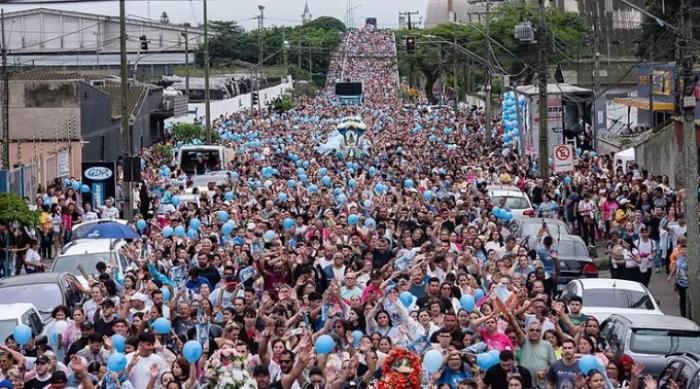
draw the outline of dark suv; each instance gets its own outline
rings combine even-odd
[[[673,388],[686,389],[700,389],[700,354],[685,352],[683,353],[674,353],[667,355],[666,366],[660,375],[658,387],[661,389]]]

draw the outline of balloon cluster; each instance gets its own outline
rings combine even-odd
[[[519,142],[520,130],[518,125],[516,104],[520,104],[522,109],[524,107],[526,99],[522,96],[517,102],[513,91],[508,91],[504,93],[502,105],[502,124],[505,131],[503,137],[504,146],[508,147]]]
[[[505,209],[497,207],[494,207],[490,213],[498,219],[504,222],[510,222],[513,218],[513,216],[512,211]]]

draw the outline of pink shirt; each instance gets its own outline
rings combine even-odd
[[[499,332],[493,334],[489,334],[485,329],[481,329],[480,334],[481,338],[485,341],[489,350],[496,350],[500,351],[507,350],[514,350],[513,344],[508,336],[503,333]]]

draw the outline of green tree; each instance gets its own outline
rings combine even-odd
[[[20,197],[12,193],[0,193],[0,221],[6,223],[11,223],[16,222],[24,226],[32,226],[36,224],[38,220],[38,211],[32,211],[24,200]]]
[[[649,17],[645,16],[642,22],[642,31],[638,41],[636,53],[638,58],[653,61],[674,61],[676,41],[676,34],[666,27]],[[645,9],[653,15],[661,15],[663,20],[677,26],[680,19],[680,1],[668,1],[663,4],[659,1],[645,0]],[[693,13],[693,23],[699,23],[697,13]]]
[[[235,22],[229,21],[209,21],[209,28],[210,32],[209,39],[209,51],[210,65],[213,67],[230,66],[232,61],[237,59],[249,62],[257,62],[257,40]],[[196,61],[199,66],[203,66],[203,46],[200,46],[196,52]]]
[[[304,27],[311,27],[320,29],[325,30],[333,31],[346,32],[346,27],[344,23],[336,18],[328,16],[321,16],[307,23]]]
[[[175,140],[187,143],[192,141],[196,139],[200,140],[204,140],[206,137],[205,129],[200,125],[185,123],[177,123],[173,128],[172,133]],[[212,130],[212,141],[217,142],[220,138],[218,133]]]

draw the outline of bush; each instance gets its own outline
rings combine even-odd
[[[294,108],[295,104],[293,99],[291,95],[282,95],[273,101],[273,107],[275,111],[280,112],[285,112]]]
[[[185,123],[177,123],[173,128],[172,133],[175,140],[181,142],[188,143],[196,139],[204,141],[206,138],[206,132],[204,127],[200,125]],[[219,133],[212,131],[212,143],[220,140]]]
[[[20,197],[12,193],[0,193],[0,221],[6,223],[11,223],[16,222],[24,226],[34,226],[38,220],[38,211],[32,211],[24,200]]]
[[[152,148],[152,152],[154,156],[158,158],[162,161],[168,161],[172,160],[173,156],[173,149],[171,146],[163,144],[155,144]]]

